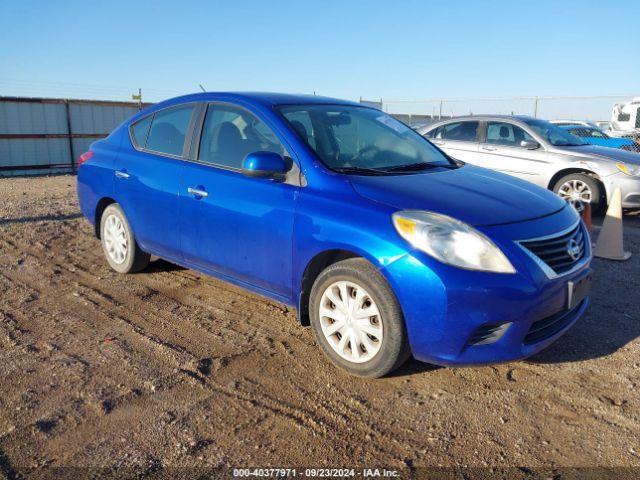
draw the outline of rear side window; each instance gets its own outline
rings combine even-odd
[[[435,138],[443,138],[447,140],[474,142],[477,142],[477,135],[479,124],[477,121],[467,121],[463,122],[456,122],[445,125],[439,128]]]
[[[187,105],[159,111],[155,114],[148,135],[145,148],[152,151],[176,156],[182,156],[186,134],[194,107],[193,105]]]
[[[140,148],[144,148],[146,143],[147,136],[152,119],[154,115],[150,115],[139,121],[132,126],[132,133],[134,142],[136,146]]]
[[[199,160],[203,162],[236,169],[240,169],[246,155],[257,151],[270,151],[285,156],[285,150],[274,133],[267,125],[252,114],[244,109],[224,104],[213,104],[208,107],[202,131],[199,153]]]

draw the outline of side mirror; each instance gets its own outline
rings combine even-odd
[[[282,156],[276,153],[267,151],[259,151],[248,154],[243,161],[242,172],[244,176],[269,179],[279,181],[284,181],[285,177],[291,166]]]
[[[538,142],[530,140],[523,140],[520,142],[520,146],[526,149],[530,150],[534,150],[540,148],[540,144]]]

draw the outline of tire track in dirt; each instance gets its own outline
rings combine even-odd
[[[140,275],[119,276],[108,271],[88,222],[66,216],[78,214],[72,178],[0,180],[5,202],[0,203],[0,218],[22,219],[0,226],[0,313],[0,345],[0,358],[6,367],[0,375],[0,423],[15,428],[0,437],[0,447],[13,468],[24,465],[177,465],[314,464],[362,462],[396,466],[419,465],[503,465],[640,464],[640,457],[631,451],[638,442],[637,352],[637,303],[613,300],[622,289],[614,271],[598,263],[592,319],[568,334],[566,344],[550,353],[570,360],[513,364],[480,369],[429,369],[414,362],[392,378],[373,381],[352,378],[335,369],[319,354],[310,331],[299,327],[293,311],[200,273],[157,261]],[[586,356],[587,361],[575,361],[563,350],[600,349],[589,337],[590,328],[601,341],[614,343],[608,355]],[[634,259],[618,268],[634,283],[638,265]]]
[[[80,301],[90,299],[93,306],[99,310],[107,320],[114,319],[127,324],[135,333],[143,337],[154,346],[160,349],[161,356],[166,357],[166,349],[172,350],[180,359],[173,360],[177,368],[197,379],[218,393],[224,393],[233,401],[244,400],[254,407],[266,409],[274,414],[279,415],[298,424],[302,428],[309,429],[316,434],[322,434],[336,426],[332,425],[320,429],[321,424],[326,424],[328,418],[335,417],[336,413],[327,409],[320,404],[316,405],[318,411],[324,410],[327,414],[327,419],[320,418],[317,414],[273,397],[268,396],[263,393],[259,396],[260,400],[255,400],[255,392],[249,392],[244,396],[225,390],[223,385],[202,381],[204,379],[191,370],[186,369],[185,365],[192,365],[199,360],[198,356],[187,350],[165,341],[154,335],[148,334],[140,325],[144,323],[150,323],[148,319],[137,316],[127,307],[128,318],[123,316],[121,310],[126,305],[135,304],[138,299],[134,297],[116,300],[116,295],[110,288],[108,294],[102,286],[96,285],[88,274],[80,265],[76,264],[73,272],[69,271],[63,264],[54,263],[55,268],[59,270],[65,270],[70,274],[79,275],[81,280],[78,286],[85,287],[88,292],[83,292],[79,297]],[[24,253],[40,260],[40,257],[35,257],[34,253],[28,249],[23,249]],[[11,242],[7,242],[12,248],[17,246]],[[158,318],[158,314],[154,311],[153,317]],[[171,321],[176,321],[172,316]]]

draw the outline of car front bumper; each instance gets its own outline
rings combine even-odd
[[[590,271],[591,249],[587,238],[585,255],[570,273],[551,278],[538,265],[515,241],[523,231],[521,224],[486,229],[482,231],[499,244],[517,270],[517,274],[498,274],[464,270],[441,264],[425,254],[413,251],[381,270],[395,291],[403,312],[413,356],[419,360],[445,366],[458,366],[499,363],[526,358],[544,349],[560,337],[584,314],[590,303],[589,297],[568,311],[568,283],[585,277]],[[535,238],[562,230],[556,225],[565,225],[570,215],[565,213],[526,223],[527,238]],[[476,343],[478,338],[483,338],[497,328],[496,338],[489,338],[487,343]]]
[[[634,176],[630,176],[620,172],[610,176],[606,180],[607,197],[609,202],[615,189],[619,187],[621,189],[622,197],[622,208],[640,208],[640,177]]]

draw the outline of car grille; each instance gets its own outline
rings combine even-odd
[[[522,241],[519,243],[552,269],[557,274],[562,274],[572,269],[579,261],[583,259],[586,253],[586,240],[581,221],[577,226],[570,231],[553,237],[536,240]],[[576,249],[571,255],[570,251],[572,246]]]
[[[532,323],[532,324],[524,339],[524,344],[533,344],[552,336],[560,331],[574,319],[575,312],[579,310],[587,300],[586,299],[571,310],[566,310]]]

